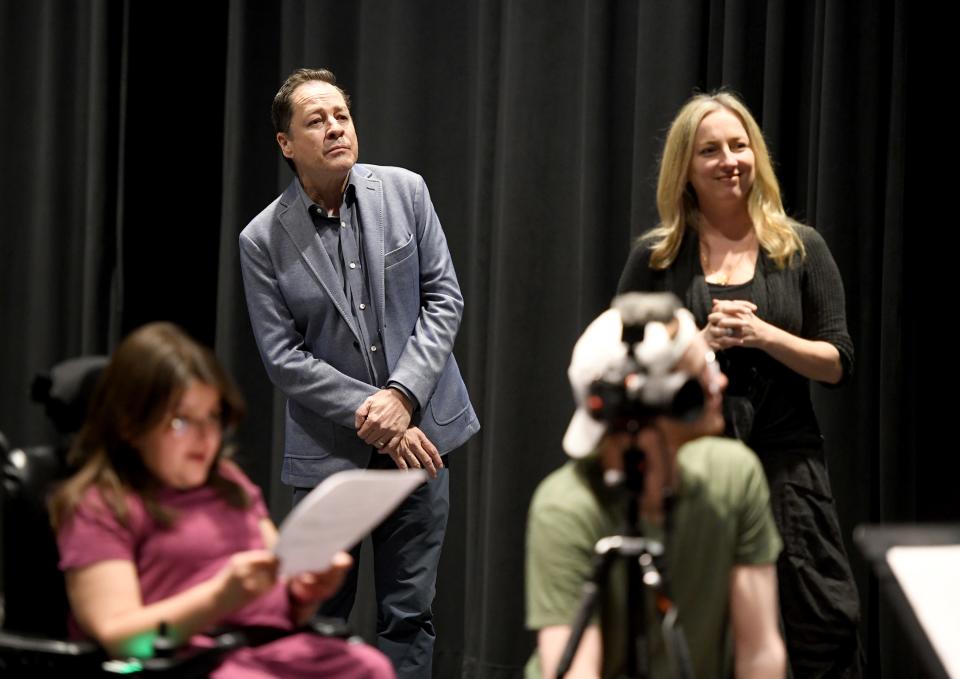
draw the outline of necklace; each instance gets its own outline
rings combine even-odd
[[[747,251],[742,250],[731,264],[724,260],[718,269],[711,274],[708,273],[709,269],[709,247],[701,238],[700,243],[700,248],[702,267],[706,278],[713,278],[710,283],[722,286],[727,286],[732,275],[739,267]]]

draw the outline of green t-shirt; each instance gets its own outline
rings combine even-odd
[[[672,530],[666,541],[666,572],[697,677],[726,677],[732,673],[732,652],[729,628],[729,576],[733,566],[775,563],[782,545],[769,508],[769,492],[761,465],[754,454],[737,440],[704,437],[682,447],[678,454],[680,481],[672,519]],[[529,513],[526,568],[527,628],[534,630],[553,625],[570,625],[579,605],[582,584],[591,575],[595,544],[601,537],[622,532],[626,499],[623,490],[605,487],[599,461],[593,456],[568,463],[541,482],[534,495]],[[600,624],[603,642],[603,677],[618,676],[624,663],[626,600],[625,569],[621,560],[611,570],[610,582],[595,621]],[[653,677],[667,676],[667,660],[651,608],[647,614]],[[646,537],[664,540],[662,527],[645,523],[640,527]],[[527,679],[540,679],[539,661],[535,652],[525,671]]]

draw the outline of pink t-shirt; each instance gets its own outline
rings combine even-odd
[[[220,462],[220,470],[225,477],[240,484],[252,502],[247,509],[234,508],[227,504],[214,489],[206,486],[186,491],[165,488],[157,494],[157,502],[176,516],[170,528],[163,529],[151,518],[139,496],[131,495],[127,498],[128,515],[125,524],[120,522],[103,499],[98,488],[89,488],[72,515],[59,530],[57,538],[60,552],[60,567],[64,572],[106,560],[120,559],[133,562],[137,571],[143,604],[149,604],[170,597],[214,576],[236,552],[264,548],[259,522],[268,515],[259,489],[233,464]],[[285,585],[279,582],[272,590],[222,620],[218,624],[291,628],[290,609]]]
[[[62,526],[57,536],[61,555],[60,568],[65,571],[105,560],[120,559],[134,562],[139,579],[143,603],[150,604],[178,593],[215,575],[234,552],[264,548],[258,522],[268,515],[259,489],[232,463],[220,463],[221,474],[241,485],[252,502],[248,509],[232,508],[209,486],[187,491],[163,490],[156,498],[161,505],[177,514],[172,526],[163,530],[149,516],[142,500],[133,494],[127,498],[128,517],[125,525],[118,520],[95,488],[89,488],[70,519]],[[297,633],[257,647],[233,650],[211,675],[211,679],[243,679],[336,677],[340,679],[395,679],[393,668],[387,658],[371,647],[308,633]],[[267,626],[282,629],[293,629],[285,584],[279,582],[271,591],[217,623],[235,626]]]

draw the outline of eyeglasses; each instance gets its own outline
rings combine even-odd
[[[170,428],[174,435],[180,438],[185,438],[193,434],[204,436],[211,432],[218,435],[222,434],[223,430],[223,423],[220,415],[212,415],[206,418],[201,419],[195,418],[185,415],[176,415],[170,421]]]

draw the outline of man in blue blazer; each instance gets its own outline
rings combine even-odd
[[[379,646],[392,660],[400,677],[430,677],[434,633],[430,608],[448,512],[449,481],[441,456],[466,442],[480,427],[452,352],[464,305],[446,241],[422,177],[402,169],[357,164],[358,144],[347,97],[330,71],[301,69],[290,75],[275,97],[272,112],[278,145],[297,176],[284,193],[249,223],[240,236],[241,264],[249,314],[257,343],[270,380],[287,396],[282,480],[293,487],[296,501],[322,480],[340,470],[360,468],[425,468],[432,477],[373,532]],[[356,585],[356,567],[344,588],[324,609],[327,614],[346,617],[352,607]]]

